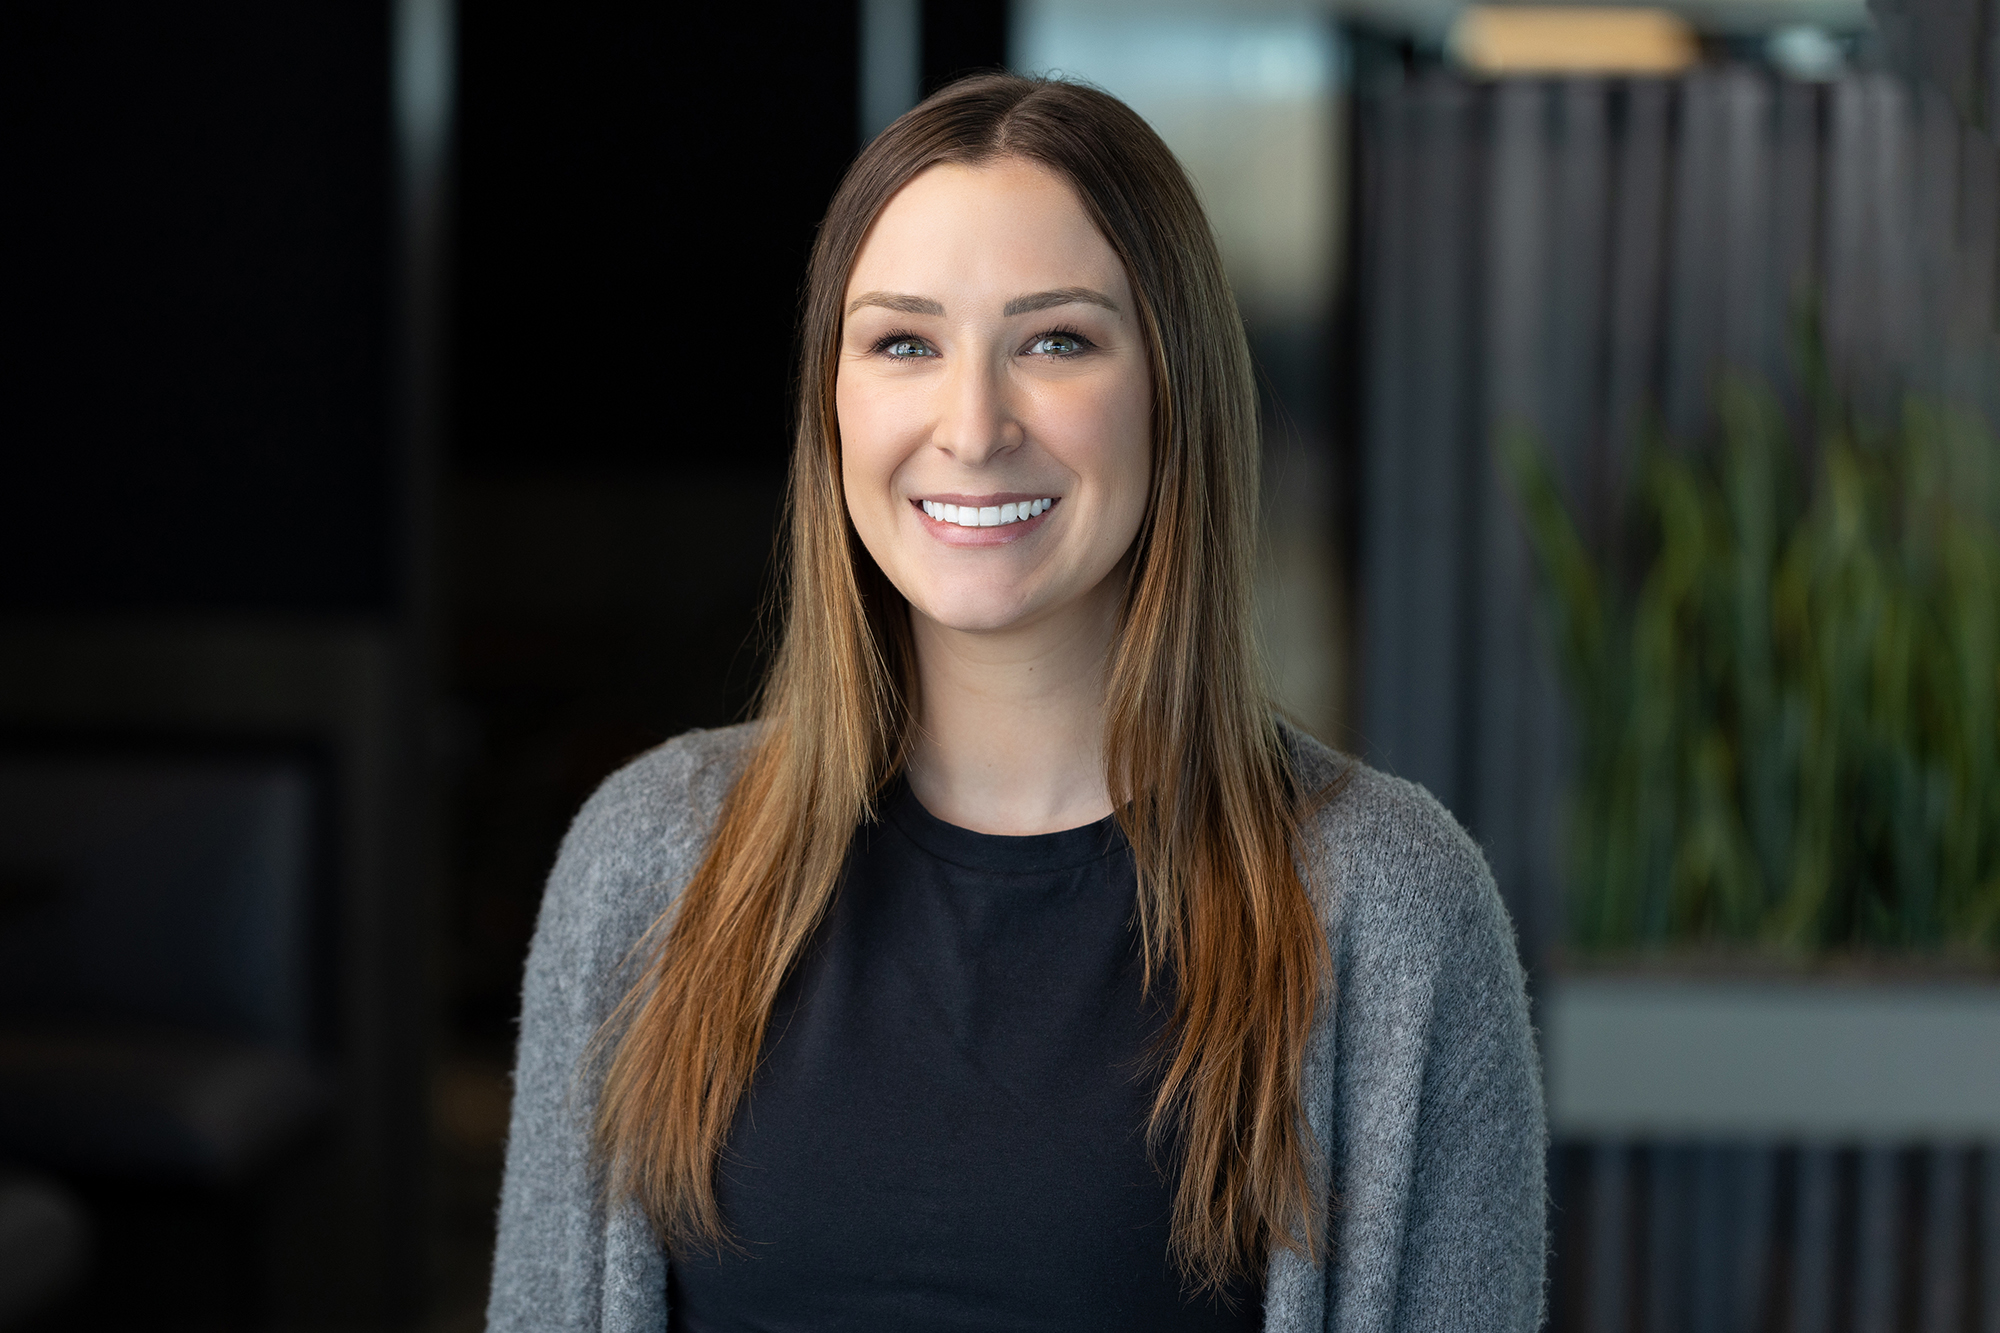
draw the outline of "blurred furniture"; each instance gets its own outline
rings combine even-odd
[[[1911,1143],[2000,1143],[2000,983],[1943,976],[1717,976],[1605,972],[1561,976],[1545,986],[1539,1009],[1552,1129],[1568,1137]]]
[[[1540,1001],[1552,1125],[1557,1330],[1671,1333],[1828,1333],[1838,1327],[1858,1333],[2000,1333],[2000,987],[1987,980],[1599,975],[1553,980]]]
[[[135,1286],[164,1318],[198,1314],[241,1325],[260,1322],[266,1305],[263,1223],[275,1180],[324,1119],[333,1093],[321,835],[322,782],[310,753],[296,749],[98,743],[0,747],[0,1160],[29,1165],[70,1182],[101,1220],[106,1270],[87,1286],[87,1328],[115,1323]],[[150,1261],[171,1254],[174,1260],[153,1276]]]
[[[82,1206],[71,1194],[52,1182],[26,1175],[0,1174],[0,1330],[13,1329],[40,1312],[77,1282],[84,1270],[90,1247],[90,1227]]]
[[[0,620],[0,739],[57,741],[75,753],[136,755],[146,741],[154,754],[303,764],[310,793],[302,806],[312,820],[312,907],[306,920],[266,921],[263,938],[280,939],[304,925],[323,1003],[303,1024],[336,1081],[325,1132],[268,1180],[245,1182],[195,1216],[199,1187],[147,1188],[129,1177],[118,1187],[118,1209],[100,1215],[100,1254],[131,1250],[165,1270],[177,1246],[194,1257],[223,1245],[252,1244],[271,1323],[286,1327],[390,1327],[415,1318],[424,1287],[427,1192],[425,1050],[432,1028],[423,974],[428,952],[422,786],[408,663],[401,641],[371,622],[320,617],[130,616]],[[259,985],[248,981],[203,1003],[225,1011],[285,1014],[286,1003],[258,1001]],[[83,1192],[94,1211],[107,1202],[94,1187]],[[299,1032],[296,1008],[275,1030]],[[266,797],[280,811],[300,793]]]
[[[325,1077],[315,1058],[315,901],[315,780],[311,767],[298,758],[66,751],[0,754],[0,1070],[0,1155],[82,1173],[159,1175],[218,1182],[240,1177],[288,1146],[325,1104]]]

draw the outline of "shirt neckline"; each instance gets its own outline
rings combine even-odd
[[[1010,875],[1044,874],[1083,866],[1112,855],[1124,846],[1124,838],[1114,815],[1076,828],[1035,835],[998,835],[978,832],[941,820],[922,805],[910,787],[906,777],[899,775],[882,803],[883,817],[923,851],[955,866],[984,873]]]

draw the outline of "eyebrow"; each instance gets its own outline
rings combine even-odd
[[[1106,295],[1086,287],[1067,287],[1021,296],[1007,303],[1002,314],[1009,317],[1076,303],[1094,304],[1113,312],[1119,311],[1117,305]]]
[[[1115,313],[1119,307],[1107,296],[1093,289],[1082,287],[1068,287],[1035,293],[1015,298],[1004,306],[1003,317],[1010,317],[1075,303],[1095,304]],[[873,306],[909,314],[941,316],[945,313],[942,303],[930,298],[915,295],[882,291],[873,291],[862,294],[850,303],[847,313],[851,314],[864,307]]]
[[[862,294],[849,304],[848,311],[849,315],[866,306],[875,306],[910,314],[941,316],[945,313],[942,303],[930,298],[906,294],[877,291]]]

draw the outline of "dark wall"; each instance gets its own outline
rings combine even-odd
[[[792,337],[800,285],[816,222],[856,147],[858,15],[852,3],[684,7],[629,3],[566,9],[496,2],[462,7],[455,459],[464,467],[651,467],[777,475],[788,443]]]
[[[388,428],[389,244],[388,16],[385,4],[307,0],[275,5],[226,0],[191,6],[35,1],[10,5],[0,55],[0,103],[8,130],[0,154],[0,229],[8,238],[0,273],[10,352],[0,362],[7,482],[0,490],[0,610],[168,609],[384,610],[397,598],[399,475]]]
[[[9,333],[0,382],[0,749],[46,744],[115,756],[154,747],[195,757],[247,748],[311,756],[325,826],[311,840],[310,954],[327,960],[329,1048],[313,1052],[335,1093],[335,1109],[257,1157],[240,1186],[137,1169],[115,1149],[93,1161],[55,1162],[17,1130],[0,1155],[35,1160],[86,1192],[96,1239],[94,1267],[52,1328],[183,1326],[224,1308],[255,1313],[255,1324],[389,1326],[421,1305],[426,1277],[425,1062],[433,1012],[420,965],[429,924],[417,677],[410,668],[418,520],[400,385],[408,385],[391,88],[392,5],[374,0],[212,0],[189,6],[110,0],[27,0],[8,6],[0,48],[0,303]],[[119,1127],[162,1077],[111,1039],[110,1077],[82,1120]],[[191,957],[241,956],[213,938],[207,954],[137,935],[153,964],[197,987],[215,979],[184,974]],[[135,820],[174,810],[172,782],[132,799]],[[124,1017],[149,1034],[186,1015]],[[64,1029],[86,1015],[35,1018]]]
[[[796,317],[808,253],[819,218],[857,148],[859,14],[854,3],[674,8],[645,3],[562,9],[495,2],[461,7],[453,449],[443,488],[444,679],[457,755],[449,805],[450,989],[456,1038],[501,1059],[518,1005],[520,969],[545,876],[567,822],[597,782],[625,759],[690,727],[728,724],[745,711],[762,661],[757,618],[767,586],[790,434]]]
[[[776,476],[789,446],[795,319],[814,228],[858,145],[858,4],[790,3],[683,7],[608,3],[564,12],[512,2],[461,7],[456,460],[462,467],[653,467]],[[925,90],[952,75],[1005,62],[1006,5],[931,1],[922,7]]]
[[[1007,40],[1010,18],[1008,6],[999,0],[923,0],[920,19],[921,87],[925,96],[964,74],[1004,67],[1007,61]]]

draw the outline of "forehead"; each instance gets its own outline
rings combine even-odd
[[[1123,264],[1086,214],[1071,185],[1048,169],[1016,157],[979,165],[939,164],[919,174],[890,199],[869,231],[854,264],[847,293],[882,290],[941,297],[999,295],[1002,300],[1022,292],[1081,285],[1118,297],[1126,293]]]

